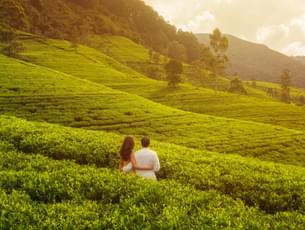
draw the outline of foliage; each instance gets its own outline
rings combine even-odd
[[[300,95],[302,96],[299,96],[299,102],[302,106],[303,105],[305,104],[305,96],[304,95]]]
[[[165,144],[154,142],[153,147],[159,154],[162,167],[159,178],[175,180],[182,184],[191,185],[200,190],[209,190],[213,189],[242,200],[246,204],[252,206],[257,206],[261,209],[270,213],[274,213],[287,210],[304,212],[305,208],[305,201],[304,168],[300,167],[287,166],[234,156],[228,156],[211,152],[194,150],[169,144]],[[1,120],[0,139],[12,144],[17,150],[26,153],[31,153],[42,154],[55,159],[69,159],[81,164],[92,164],[103,167],[117,168],[119,157],[118,152],[122,137],[108,133],[102,132],[87,131],[68,128],[40,123],[33,123],[14,118],[2,117]]]
[[[244,86],[242,81],[241,81],[239,77],[237,77],[231,80],[231,84],[229,90],[229,92],[243,94],[247,94],[247,92]]]
[[[168,85],[171,87],[176,87],[181,81],[180,75],[182,74],[183,70],[183,65],[178,61],[172,59],[165,65],[166,75],[167,73]]]
[[[81,0],[31,0],[27,1],[13,0],[2,0],[0,6],[0,17],[2,21],[15,28],[54,38],[58,38],[70,40],[74,43],[85,43],[88,36],[93,35],[109,34],[126,36],[135,41],[153,49],[158,52],[165,54],[171,42],[176,41],[180,41],[188,52],[183,54],[187,56],[187,60],[191,61],[197,58],[198,48],[199,44],[195,36],[190,33],[181,31],[177,32],[175,27],[166,22],[160,15],[149,6],[142,1],[134,0],[89,0],[85,1]]]
[[[229,42],[225,35],[222,34],[219,29],[215,29],[211,35],[210,36],[210,45],[212,49],[212,51],[215,57],[215,66],[214,71],[218,73],[224,73],[227,64],[229,60],[227,56],[226,57],[226,52],[229,46]]]
[[[1,211],[0,226],[5,229],[38,228],[116,229],[141,229],[145,228],[154,229],[199,229],[203,228],[212,229],[254,229],[284,228],[289,221],[293,221],[296,229],[300,228],[304,222],[304,216],[296,212],[289,212],[267,215],[254,208],[248,208],[240,202],[214,191],[201,192],[173,181],[166,181],[156,182],[130,176],[123,176],[113,170],[103,169],[98,169],[88,166],[79,166],[71,162],[51,160],[39,155],[35,156],[12,152],[6,153],[0,152],[0,203]]]
[[[203,45],[202,48],[202,50],[199,62],[198,61],[199,66],[204,68],[205,69],[215,72],[217,67],[217,62],[216,58],[213,54],[209,47],[207,47]]]
[[[185,46],[178,42],[178,41],[174,41],[170,43],[168,47],[168,55],[170,58],[182,61],[185,61],[186,59],[186,51]]]
[[[0,15],[1,23],[5,23],[15,28],[24,30],[28,29],[29,23],[28,18],[27,16],[20,0],[1,0],[0,3]]]
[[[16,39],[17,36],[15,31],[10,27],[7,25],[3,23],[0,23],[0,42],[4,42],[5,43],[10,42]]]
[[[181,43],[185,48],[185,53],[186,59],[188,63],[192,63],[194,61],[198,60],[200,57],[200,53],[201,47],[196,37],[193,33],[188,32],[184,32],[180,29],[177,33],[177,41]],[[182,61],[185,59],[177,59]],[[175,60],[175,57],[171,57],[174,58]]]
[[[4,54],[11,57],[18,57],[20,52],[22,52],[24,49],[24,47],[22,43],[17,40],[13,40],[11,41],[0,51]]]
[[[286,69],[287,70],[283,70],[283,72],[281,76],[281,100],[286,103],[289,103],[290,101],[290,82],[291,80],[290,71]]]
[[[145,71],[146,75],[154,79],[161,80],[162,80],[162,76],[164,71],[160,66],[152,65],[150,65],[146,67]]]

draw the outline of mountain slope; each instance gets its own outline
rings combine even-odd
[[[179,31],[173,26],[166,22],[157,12],[140,0],[2,0],[0,3],[0,21],[13,27],[18,29],[36,34],[43,35],[50,38],[59,38],[69,40],[76,43],[82,43],[89,35],[98,34],[107,34],[120,35],[128,37],[135,41],[162,53],[166,53],[171,42],[178,41],[183,45],[186,50],[187,61],[191,62],[199,57],[199,44],[195,36],[191,33]]]
[[[294,59],[300,62],[304,65],[305,65],[305,56],[297,56],[292,58],[294,58]]]
[[[289,69],[292,74],[292,81],[295,86],[301,87],[305,87],[305,66],[300,63],[292,58],[270,49],[267,46],[245,41],[230,35],[226,35],[229,41],[228,56],[232,65],[228,69],[229,74],[234,74],[236,73],[241,76],[242,79],[246,80],[257,79],[255,80],[274,82],[279,82],[281,74],[283,69]],[[198,34],[197,37],[199,41],[205,44],[209,44],[209,35],[205,34]]]

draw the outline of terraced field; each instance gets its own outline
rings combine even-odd
[[[256,84],[256,88],[265,92],[268,90],[266,89],[275,89],[280,90],[281,87],[280,84],[273,83],[269,82],[263,82],[257,81]],[[290,93],[292,97],[297,97],[302,95],[305,96],[305,90],[300,88],[290,87]]]
[[[301,229],[305,224],[305,157],[304,108],[279,103],[263,95],[263,91],[254,89],[252,96],[241,96],[209,89],[199,88],[185,84],[176,89],[168,89],[165,82],[150,79],[115,60],[91,48],[80,46],[76,49],[64,41],[35,39],[27,36],[22,39],[27,49],[21,55],[21,60],[0,55],[0,113],[36,121],[45,121],[71,127],[26,121],[15,117],[0,116],[0,207],[1,211],[0,228],[38,227],[70,228],[77,226],[81,229],[99,229],[103,228],[118,229],[130,228],[181,229],[198,228],[219,229]],[[132,176],[123,176],[117,172],[119,146],[124,134],[149,135],[153,140],[152,146],[159,154],[162,168],[158,175],[160,182],[148,182]],[[242,121],[244,118],[261,122]],[[96,131],[75,128],[95,129]]]
[[[92,47],[102,52],[118,61],[123,64],[128,66],[145,75],[149,76],[151,73],[150,69],[154,69],[157,73],[159,79],[166,80],[166,74],[164,70],[164,64],[168,59],[167,57],[160,55],[158,62],[157,62],[150,57],[148,49],[132,41],[127,38],[119,36],[106,36],[93,36],[88,39],[87,44]],[[182,75],[183,81],[190,82],[196,85],[201,85],[215,89],[222,90],[226,90],[229,85],[229,81],[225,78],[211,73],[207,71],[201,70],[202,71],[196,70],[191,66],[187,64],[184,64],[184,72]]]
[[[27,50],[22,54],[25,59],[31,62],[84,79],[88,80],[130,93],[139,95],[163,104],[173,107],[192,112],[200,113],[238,119],[272,124],[294,129],[304,130],[305,122],[303,118],[305,114],[305,107],[283,104],[267,96],[265,92],[260,90],[252,89],[252,96],[245,96],[207,89],[184,85],[177,89],[168,89],[165,82],[152,80],[125,66],[103,54],[93,49],[81,46],[76,51],[70,47],[69,43],[55,40],[39,41],[31,39],[26,39],[25,43]],[[127,59],[132,58],[129,54],[122,57],[120,54],[118,60],[120,61],[127,56]],[[125,53],[126,48],[119,52],[116,48],[113,52],[118,54]],[[63,65],[58,63],[65,63]]]
[[[67,63],[66,73],[59,72],[60,68],[56,70],[50,69],[1,56],[1,78],[1,113],[36,120],[62,124],[68,126],[111,131],[119,133],[141,135],[146,134],[157,140],[173,143],[199,149],[204,149],[226,153],[234,153],[246,156],[255,157],[265,160],[301,165],[305,165],[304,132],[296,131],[258,123],[247,122],[185,112],[155,103],[141,97],[111,89],[105,86],[71,76],[67,72],[87,76],[82,70],[86,67],[88,63],[76,62],[67,58],[74,55],[83,56],[73,52],[64,54],[64,49],[54,48],[60,51],[59,55]],[[46,52],[43,45],[40,51],[33,51],[24,55],[33,60],[40,61],[38,54],[43,55],[42,64],[55,68],[59,66],[51,44]],[[88,78],[102,79],[102,75],[94,75],[90,72],[99,73],[91,66]],[[109,67],[111,73],[117,71],[112,64],[103,67],[105,73]],[[140,75],[138,79],[144,82],[156,82]],[[12,73],[17,73],[7,81],[6,76]],[[111,75],[106,75],[106,81],[111,80]],[[29,41],[32,46],[40,44]],[[61,86],[55,91],[57,85]],[[96,66],[101,66],[97,61]],[[80,84],[82,89],[77,89]],[[41,86],[47,84],[46,88]]]
[[[267,94],[268,89],[280,89],[278,84],[259,82],[254,87],[249,81],[245,84],[247,95],[229,93],[230,77],[224,77],[190,64],[183,63],[182,83],[177,87],[171,88],[167,86],[164,65],[170,59],[124,37],[107,35],[101,36],[87,34],[108,32],[138,38],[147,45],[149,38],[158,38],[151,43],[155,46],[162,40],[170,48],[173,37],[185,40],[190,34],[176,32],[143,2],[122,0],[124,13],[115,7],[117,2],[100,1],[5,1],[2,5],[0,0],[0,49],[0,229],[90,229],[139,230],[146,229],[269,230],[305,230],[305,107],[302,102],[305,90],[291,88],[292,104],[281,103],[278,98]],[[158,152],[161,168],[156,174],[158,180],[147,180],[133,173],[127,174],[119,170],[121,144],[126,135],[133,135],[136,141],[135,150],[141,148],[140,137],[147,134],[151,139],[150,148]],[[16,30],[12,26],[22,27],[53,37],[71,38],[71,42],[53,39]],[[190,60],[191,48],[198,47],[192,40],[185,47]],[[139,24],[137,18],[143,18]],[[85,43],[76,44],[77,40]]]

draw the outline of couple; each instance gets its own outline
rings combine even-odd
[[[133,136],[126,136],[121,147],[120,151],[120,155],[121,159],[119,167],[120,171],[127,173],[130,172],[135,172],[139,176],[141,176],[145,178],[157,180],[156,179],[155,171],[156,172],[160,170],[160,165],[157,153],[153,151],[148,148],[150,144],[150,139],[147,137],[142,137],[141,139],[142,149],[134,153],[135,142]]]

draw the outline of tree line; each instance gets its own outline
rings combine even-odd
[[[17,29],[52,38],[64,39],[69,40],[75,43],[83,43],[87,37],[93,34],[101,35],[104,34],[121,35],[129,38],[136,42],[167,56],[174,57],[178,60],[191,63],[200,57],[200,45],[194,34],[180,30],[167,22],[155,11],[149,6],[142,1],[138,0],[0,0],[0,16],[1,22]]]

